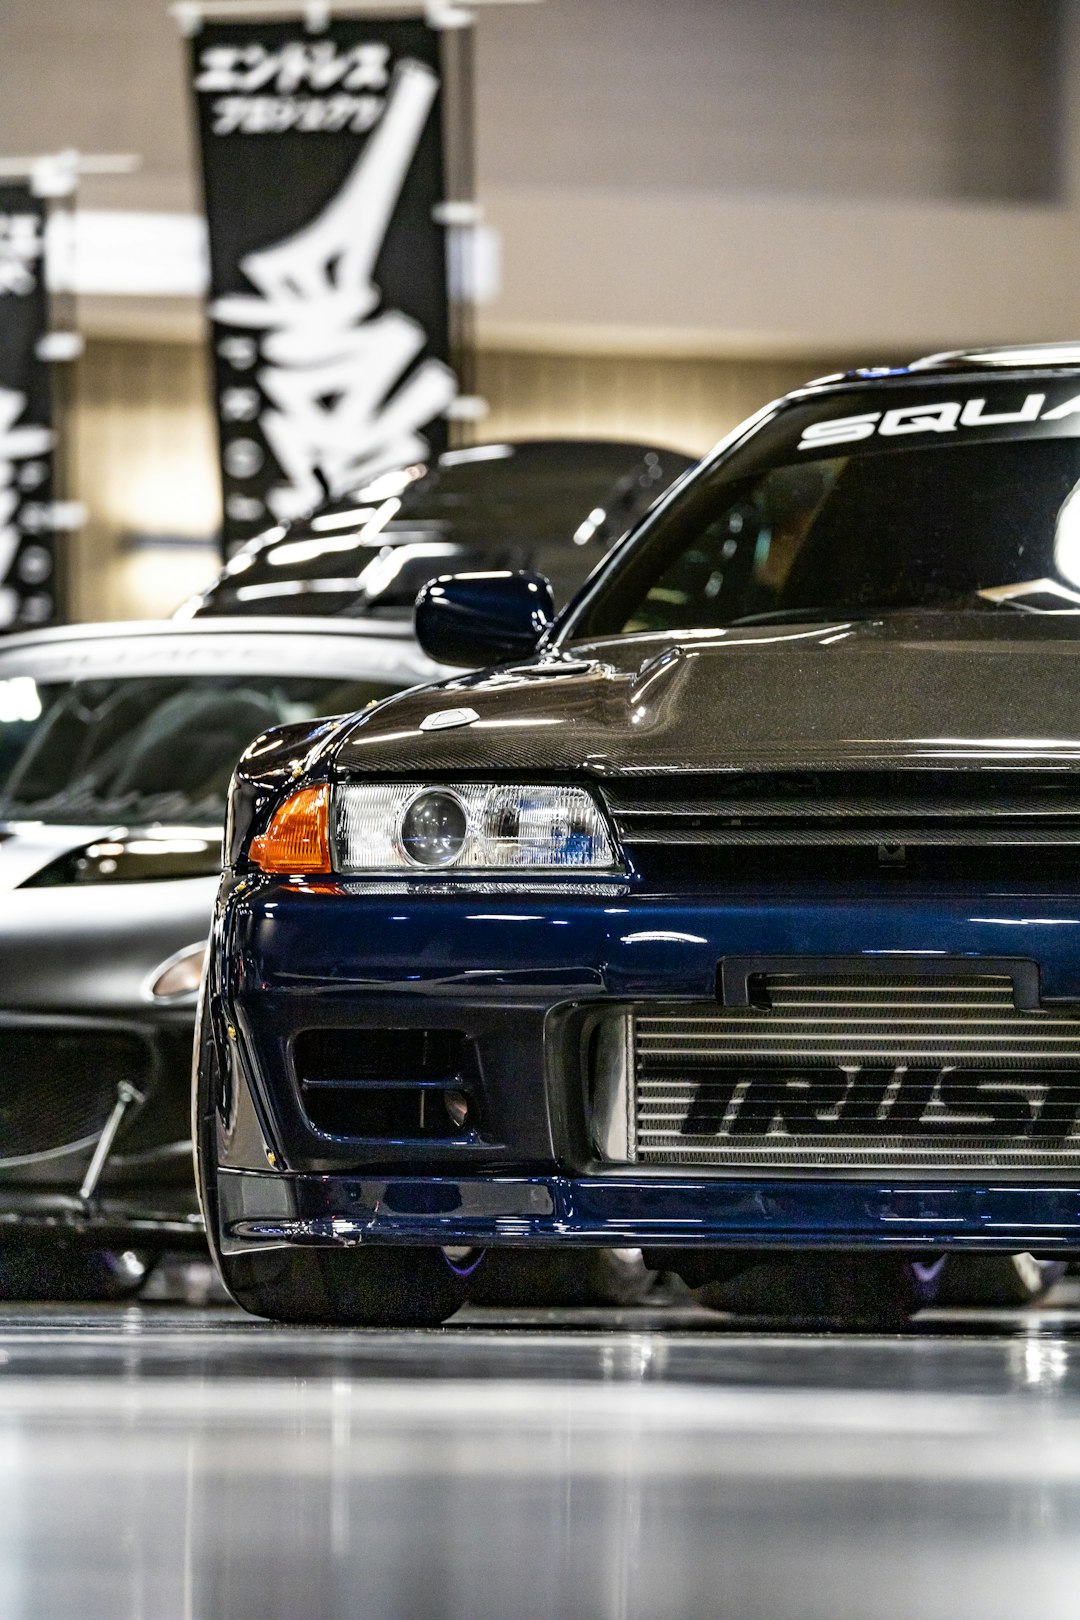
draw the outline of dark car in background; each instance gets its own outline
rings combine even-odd
[[[695,460],[676,451],[634,443],[586,439],[491,443],[446,452],[434,460],[380,475],[368,485],[327,502],[317,512],[260,536],[235,555],[207,590],[184,605],[182,616],[286,613],[355,617],[410,616],[418,590],[435,575],[477,569],[536,569],[550,580],[560,603],[571,597],[606,551]]]
[[[236,762],[257,734],[281,723],[305,740],[291,768],[302,771],[322,714],[349,711],[441,673],[404,626],[219,619],[191,625],[106,625],[29,633],[7,638],[0,653],[0,1294],[100,1297],[137,1290],[156,1251],[204,1242],[193,1186],[190,1135],[190,1070],[196,998],[217,881],[227,789]]]
[[[894,1325],[976,1261],[976,1290],[997,1261],[1014,1287],[1033,1291],[1080,1246],[1080,374],[1075,348],[949,356],[821,381],[760,412],[651,511],[558,620],[539,575],[474,574],[435,581],[417,604],[418,636],[431,656],[456,665],[504,662],[310,732],[268,733],[247,755],[234,784],[200,1028],[195,1120],[199,1182],[211,1244],[228,1289],[250,1311],[288,1320],[431,1323],[449,1316],[500,1259],[634,1247],[726,1309],[788,1320]]]

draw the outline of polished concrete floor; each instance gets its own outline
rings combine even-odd
[[[1080,1614],[1080,1300],[1068,1294],[1027,1315],[933,1317],[906,1339],[753,1337],[727,1331],[695,1309],[534,1316],[473,1312],[439,1332],[395,1333],[292,1330],[258,1323],[221,1304],[165,1298],[126,1308],[0,1307],[0,1620],[582,1620],[797,1620],[1024,1620]]]

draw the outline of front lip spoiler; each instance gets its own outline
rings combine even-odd
[[[206,1252],[206,1236],[202,1217],[190,1210],[154,1207],[164,1199],[167,1206],[167,1190],[155,1189],[137,1202],[116,1198],[97,1199],[88,1208],[73,1194],[4,1187],[4,1206],[0,1213],[0,1240],[30,1236],[50,1236],[86,1248],[136,1247]],[[185,1201],[190,1204],[193,1195],[188,1190]]]
[[[811,1180],[573,1179],[564,1176],[366,1179],[220,1169],[217,1178],[221,1248],[227,1253],[294,1245],[353,1245],[365,1242],[454,1246],[551,1246],[678,1247],[978,1249],[1003,1252],[1080,1253],[1080,1184],[1028,1184]]]

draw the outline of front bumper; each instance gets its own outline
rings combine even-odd
[[[216,1240],[224,1252],[294,1243],[561,1244],[664,1247],[885,1246],[921,1251],[954,1248],[1080,1252],[1080,1174],[1073,1169],[1002,1173],[987,1166],[953,1177],[890,1170],[703,1173],[671,1166],[600,1163],[582,1081],[581,1029],[596,1012],[618,1005],[716,1001],[719,965],[729,957],[957,958],[971,964],[1021,958],[1032,967],[1043,1006],[1080,1003],[1080,896],[948,886],[813,886],[716,892],[690,886],[661,893],[630,884],[499,888],[225,880],[210,1015],[225,1092],[213,1118]],[[462,1031],[477,1044],[484,1131],[458,1143],[362,1141],[315,1130],[306,1118],[292,1054],[297,1033],[306,1029],[413,1029],[428,1026]]]
[[[218,1178],[220,1241],[224,1254],[288,1244],[345,1245],[380,1243],[488,1246],[739,1247],[889,1247],[911,1251],[972,1249],[1051,1254],[1080,1253],[1080,1187],[948,1185],[918,1187],[830,1181],[684,1180],[645,1178],[490,1177],[453,1180],[441,1177],[390,1180],[223,1171]]]

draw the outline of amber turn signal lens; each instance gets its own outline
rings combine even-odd
[[[311,873],[329,873],[331,869],[328,822],[329,787],[324,785],[299,790],[277,808],[265,833],[253,838],[249,847],[250,858],[265,872],[296,874]]]

